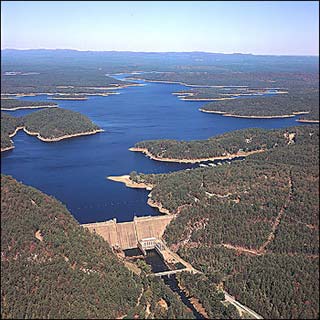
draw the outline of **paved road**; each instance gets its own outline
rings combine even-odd
[[[263,319],[263,317],[258,314],[254,311],[247,307],[243,305],[237,301],[230,295],[225,291],[224,292],[226,301],[227,301],[232,304],[236,307],[238,307],[245,311],[251,315],[256,319]]]
[[[177,254],[171,251],[167,245],[163,242],[166,251],[168,251],[175,259],[187,267],[185,269],[173,270],[163,272],[159,272],[154,274],[155,276],[159,276],[173,274],[178,272],[185,271],[193,273],[202,273],[202,272],[196,269],[189,263],[184,260]],[[263,319],[263,317],[254,311],[247,307],[243,305],[239,302],[234,299],[234,297],[229,294],[225,291],[223,291],[225,295],[225,300],[232,304],[236,307],[246,312],[256,319]]]

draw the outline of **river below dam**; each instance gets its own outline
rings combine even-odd
[[[107,96],[91,96],[85,101],[57,101],[60,107],[82,113],[106,131],[90,136],[84,136],[52,143],[45,143],[20,131],[13,138],[15,149],[1,153],[1,172],[11,176],[27,185],[35,187],[47,194],[52,195],[65,204],[79,223],[98,222],[116,218],[118,222],[129,221],[135,216],[159,215],[158,210],[147,205],[148,190],[126,188],[123,184],[107,180],[106,176],[124,175],[134,171],[146,173],[164,173],[198,167],[200,164],[184,164],[154,161],[140,153],[128,151],[137,141],[155,139],[175,139],[184,140],[203,139],[234,130],[255,127],[271,129],[299,125],[295,118],[265,119],[250,119],[226,117],[216,114],[203,113],[198,110],[205,102],[179,100],[173,93],[187,88],[183,85],[175,84],[146,82],[138,80],[143,86],[130,87],[117,90],[120,94]],[[9,115],[20,116],[36,111],[36,109],[11,111]],[[46,94],[33,97],[23,97],[22,100],[47,100]],[[113,76],[118,79],[124,79],[126,74]]]

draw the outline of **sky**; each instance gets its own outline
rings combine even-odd
[[[1,48],[30,49],[69,49],[103,51],[146,51],[150,52],[183,51],[198,51],[228,53],[243,53],[281,55],[319,55],[319,1],[126,1],[1,1]]]

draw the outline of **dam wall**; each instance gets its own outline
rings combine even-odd
[[[161,216],[134,217],[134,221],[117,223],[116,218],[108,221],[95,223],[83,224],[81,226],[87,229],[91,232],[98,234],[104,238],[112,247],[119,248],[123,250],[137,248],[140,240],[147,238],[154,238],[161,239],[166,227],[176,215],[164,215]]]

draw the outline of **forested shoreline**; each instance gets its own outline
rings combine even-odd
[[[289,135],[288,129],[276,130],[270,130],[255,128],[249,128],[251,129],[238,130],[212,137],[206,140],[194,140],[188,141],[168,140],[152,140],[142,141],[135,144],[134,148],[147,150],[150,154],[160,160],[162,159],[174,159],[178,160],[189,159],[203,159],[217,157],[228,157],[247,152],[272,149],[278,146],[283,146],[289,143],[294,137]]]
[[[222,101],[216,101],[202,106],[200,110],[206,112],[211,112],[224,113],[229,115],[249,117],[278,116],[284,116],[286,115],[293,116],[300,113],[306,113],[299,118],[304,119],[319,120],[319,91],[313,91],[309,92],[292,93],[270,96],[250,98],[245,98]]]
[[[197,72],[193,71],[189,72],[174,72],[144,73],[141,75],[131,77],[135,79],[141,78],[147,81],[174,83],[179,83],[186,86],[195,87],[191,89],[173,93],[181,99],[193,101],[200,100],[216,100],[202,106],[200,110],[207,112],[211,112],[224,113],[231,116],[250,117],[273,117],[290,115],[292,116],[300,112],[306,113],[299,119],[312,120],[319,120],[319,75],[317,71],[307,73],[297,72],[251,72],[247,71],[243,72],[233,72],[229,70],[228,72]],[[274,95],[263,95],[273,91]]]
[[[16,110],[30,108],[37,108],[52,107],[56,107],[57,105],[56,103],[43,101],[26,101],[14,99],[3,99],[2,97],[1,102],[1,110],[4,111]]]
[[[2,250],[1,261],[1,317],[6,318],[34,318],[77,319],[81,318],[102,319],[113,319],[121,317],[128,319],[149,317],[157,319],[194,319],[193,315],[180,300],[176,293],[172,292],[159,278],[148,278],[143,273],[139,276],[128,270],[112,251],[108,243],[98,236],[81,227],[62,203],[32,187],[26,186],[9,176],[1,175],[1,246]],[[166,308],[161,305],[160,300],[165,302]]]
[[[178,216],[167,228],[165,234],[165,239],[182,257],[204,273],[211,281],[212,286],[222,286],[239,301],[245,304],[266,318],[316,318],[319,311],[317,298],[319,293],[318,283],[319,239],[319,158],[319,126],[303,126],[264,132],[264,140],[272,142],[273,147],[265,152],[250,156],[244,161],[216,167],[201,168],[167,174],[130,174],[132,181],[153,185],[151,199]],[[196,291],[197,282],[188,284]],[[286,139],[284,134],[291,134],[292,140]],[[234,135],[241,138],[241,131]],[[278,138],[274,147],[274,137]],[[202,143],[207,147],[207,140]]]
[[[37,111],[22,117],[14,117],[3,112],[1,112],[1,150],[5,150],[7,148],[13,147],[13,141],[9,138],[14,135],[17,129],[21,128],[27,133],[33,135],[37,135],[39,139],[48,142],[53,141],[57,141],[61,139],[84,134],[93,134],[104,131],[96,125],[88,118],[80,113],[59,108],[48,108],[38,111]]]

